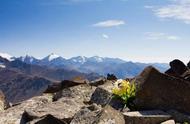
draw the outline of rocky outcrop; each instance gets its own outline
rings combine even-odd
[[[136,106],[140,109],[157,109],[166,110],[173,109],[188,113],[190,113],[190,105],[189,107],[190,101],[190,83],[187,81],[177,78],[163,74],[158,71],[154,68],[150,66],[151,67],[147,67],[136,79],[136,83],[137,81],[139,84],[136,94],[136,98],[135,100]]]
[[[40,96],[34,97],[31,99],[25,101],[10,108],[3,112],[0,112],[0,124],[24,124],[21,122],[25,121],[22,119],[22,114],[24,113],[25,109],[29,109],[27,108],[34,109],[38,107],[38,106],[42,106],[48,103],[51,103],[52,101],[52,96],[50,95],[42,95],[44,96]]]
[[[113,74],[107,74],[107,80],[117,80],[117,77]]]
[[[167,74],[171,76],[173,76],[179,78],[186,79],[184,80],[190,81],[190,70],[188,66],[190,65],[189,62],[187,66],[181,61],[179,60],[172,60],[174,61],[170,62],[170,69],[165,72]]]
[[[175,59],[177,60],[172,60],[174,61],[170,62],[170,68],[167,72],[166,70],[166,74],[169,74],[170,76],[170,74],[175,76],[179,76],[179,77],[188,70],[188,68],[182,61]]]
[[[8,108],[9,107],[10,107],[8,102],[5,96],[1,90],[0,91],[0,111],[2,111]]]
[[[171,70],[175,75],[161,73],[151,66],[146,68],[138,77],[129,80],[135,80],[137,90],[135,99],[133,102],[134,108],[126,107],[121,99],[114,98],[112,92],[113,84],[115,80],[108,80],[104,78],[100,78],[93,81],[87,82],[83,82],[77,80],[73,81],[65,80],[60,83],[56,83],[49,85],[44,94],[41,96],[34,97],[28,100],[15,104],[11,107],[0,113],[0,124],[171,124],[189,122],[190,124],[190,94],[190,85],[189,81],[183,78],[182,75],[188,72],[189,69],[185,70],[181,63],[176,60],[171,63]],[[182,67],[174,67],[172,67],[177,65]],[[181,75],[182,71],[181,70],[186,71]]]

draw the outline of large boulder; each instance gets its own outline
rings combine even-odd
[[[8,108],[9,106],[9,104],[5,96],[1,90],[0,91],[0,111],[2,111]]]
[[[170,61],[170,67],[171,67],[167,72],[166,70],[166,74],[167,74],[180,77],[180,76],[188,70],[188,67],[181,61],[177,59],[175,61],[174,59],[171,63]]]
[[[97,87],[95,91],[94,92],[91,97],[90,102],[95,103],[102,106],[110,105],[112,107],[117,110],[122,110],[124,107],[125,106],[122,100],[114,98],[113,97],[112,93],[108,90],[104,89],[101,87]]]
[[[160,124],[160,123],[170,119],[171,117],[170,115],[162,111],[158,110],[154,110],[150,111],[141,111],[127,112],[122,114],[124,115],[126,124]]]
[[[136,95],[135,103],[138,109],[159,109],[164,110],[175,109],[182,112],[190,113],[190,88],[190,84],[189,82],[182,79],[176,78],[175,77],[160,73],[159,71],[154,68],[150,66],[149,66],[138,76],[136,77],[136,81],[138,84]]]

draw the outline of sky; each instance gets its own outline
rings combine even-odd
[[[39,58],[46,56],[51,53],[55,53],[64,57],[69,58],[75,56],[96,56],[120,58],[128,61],[141,62],[168,62],[177,58],[183,60],[186,64],[190,59],[190,0],[0,0],[0,52],[8,53],[14,56],[29,55]]]

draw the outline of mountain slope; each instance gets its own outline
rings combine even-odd
[[[5,94],[8,100],[9,101],[13,103],[18,102],[25,100],[34,96],[40,95],[45,91],[43,90],[47,89],[48,85],[52,83],[52,82],[44,78],[35,76],[30,76],[13,70],[5,69],[0,69],[0,88]]]

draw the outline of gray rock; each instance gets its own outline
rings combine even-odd
[[[39,118],[41,118],[49,114],[58,119],[59,120],[72,119],[75,114],[83,107],[88,106],[83,102],[85,101],[89,101],[92,93],[93,93],[96,87],[92,87],[86,84],[82,84],[82,85],[75,86],[63,89],[61,95],[60,93],[60,98],[53,102],[45,104],[46,105],[36,107],[31,109],[29,108],[25,110],[28,114],[29,115],[38,119]]]
[[[126,124],[125,121],[124,116],[117,110],[116,110],[110,106],[108,105],[106,105],[102,110],[100,114],[98,115],[96,123],[99,124]]]
[[[96,119],[97,116],[101,109],[102,108],[95,106],[97,105],[90,105],[92,106],[86,107],[82,109],[78,112],[76,113],[73,119],[70,124],[91,124],[95,123]]]
[[[122,114],[124,115],[126,124],[160,124],[160,123],[170,119],[171,117],[170,115],[162,111],[158,110],[154,110],[150,111],[141,111],[127,112]]]
[[[105,106],[105,105],[109,103],[112,97],[112,94],[106,90],[99,87],[97,88],[96,89],[92,95],[90,101],[99,105]]]
[[[150,66],[149,66],[138,76],[136,77],[136,81],[138,84],[136,95],[135,103],[138,109],[155,109],[168,110],[173,109],[178,110],[184,112],[190,113],[190,89],[190,83],[187,81],[164,74],[161,73],[154,68]]]

